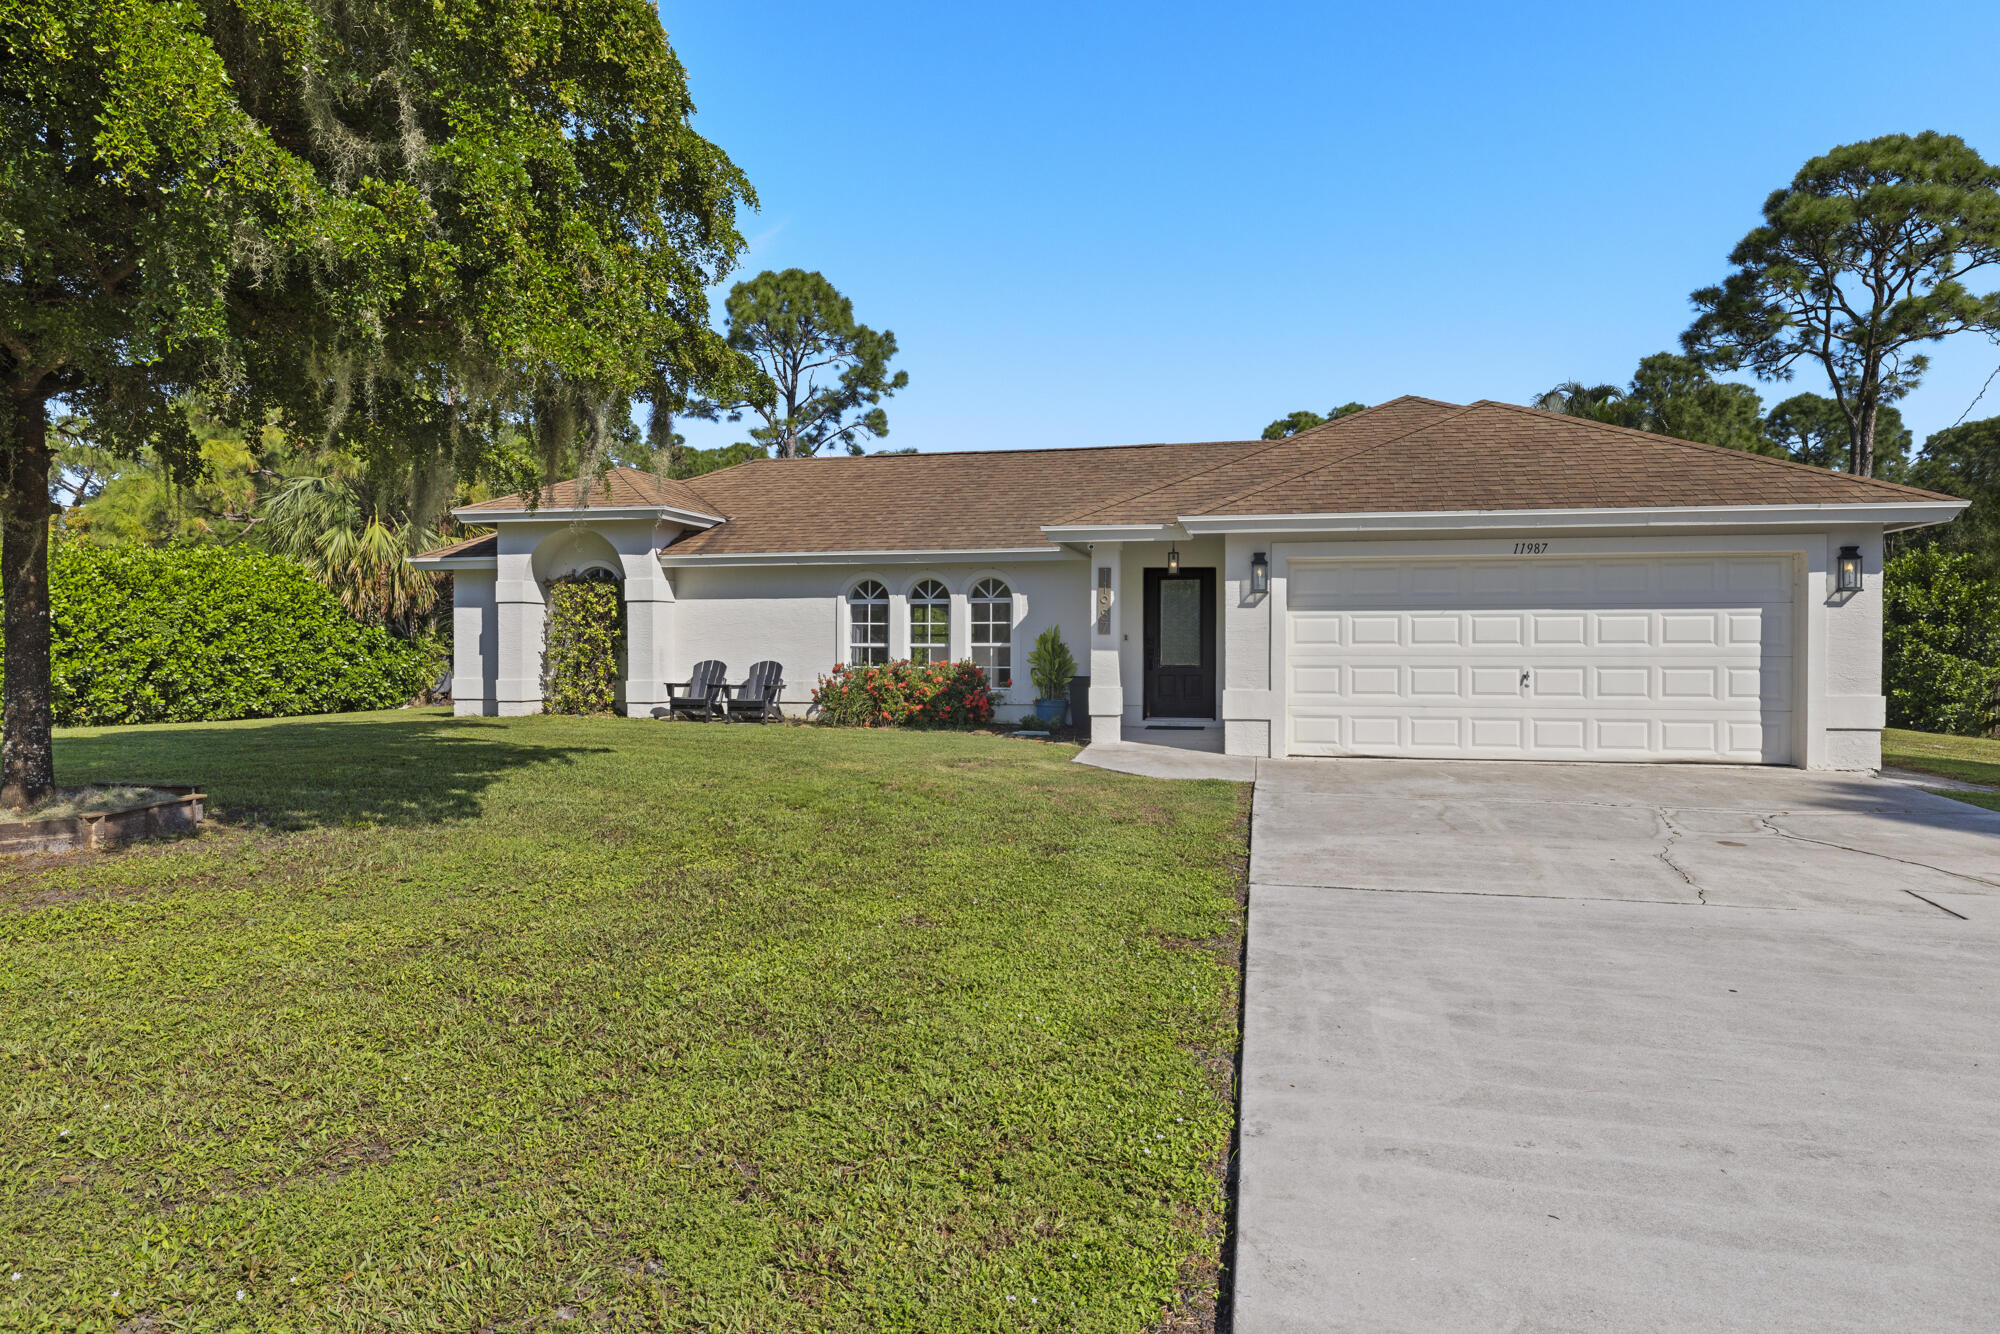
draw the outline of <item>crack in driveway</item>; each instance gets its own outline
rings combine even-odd
[[[1956,879],[1963,880],[1989,888],[2000,888],[2000,882],[1934,865],[1864,848],[1860,848],[1791,832],[1775,825],[1776,816],[1758,816],[1760,824],[1779,837],[1876,858],[1930,871]]]
[[[1663,845],[1655,855],[1667,866],[1678,874],[1685,883],[1695,891],[1698,903],[1707,906],[1704,889],[1687,869],[1673,859],[1671,855],[1672,848],[1684,835],[1682,830],[1675,824],[1665,808],[1654,807],[1653,811],[1669,833]]]

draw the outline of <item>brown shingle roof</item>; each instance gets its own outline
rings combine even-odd
[[[1950,500],[1912,488],[1491,401],[1464,406],[1406,396],[1283,440],[751,461],[682,482],[633,469],[615,469],[591,490],[590,506],[663,506],[722,517],[722,524],[687,535],[672,548],[679,555],[1047,548],[1046,526],[1156,524],[1194,515],[1259,515],[1862,503]],[[518,495],[466,507],[460,512],[489,516],[529,508]],[[541,507],[573,507],[578,484],[569,481],[542,490]]]
[[[1263,447],[1261,441],[1063,449],[757,460],[696,478],[691,485],[729,522],[676,542],[675,554],[736,554],[812,551],[936,550],[1050,547],[1042,528],[1081,505],[1099,504]]]
[[[454,543],[419,553],[412,559],[425,560],[444,558],[482,558],[496,556],[498,543],[496,535],[490,532],[473,536]]]
[[[1202,513],[1241,515],[1878,503],[1950,498],[1896,484],[1492,401],[1480,401],[1276,483],[1250,486],[1207,504]]]
[[[545,485],[538,493],[522,493],[500,497],[460,507],[460,512],[475,513],[593,507],[622,508],[667,507],[722,517],[704,506],[687,483],[631,467],[612,467],[585,495],[577,478]]]
[[[1183,515],[1207,512],[1217,501],[1250,490],[1281,484],[1285,480],[1351,456],[1462,409],[1455,405],[1408,395],[1278,441],[1244,447],[1244,452],[1177,478],[1161,478],[1159,486],[1074,512],[1061,521],[1066,524],[1168,523]]]

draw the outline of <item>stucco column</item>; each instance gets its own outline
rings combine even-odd
[[[1884,542],[1880,527],[1832,529],[1806,553],[1807,643],[1793,650],[1808,662],[1805,709],[1794,708],[1795,728],[1801,719],[1808,730],[1800,761],[1806,768],[1869,772],[1881,767],[1881,731],[1887,722],[1882,673],[1883,614],[1882,577]],[[1863,572],[1861,592],[1844,594],[1837,591],[1837,571],[1840,549],[1852,545],[1860,550]]]
[[[453,573],[452,607],[454,636],[452,691],[454,715],[487,716],[495,711],[494,678],[497,666],[497,622],[495,600],[495,573],[490,570],[458,570]]]
[[[672,646],[674,590],[652,551],[623,555],[626,646],[623,710],[628,717],[663,716],[667,706],[665,684]]]
[[[494,712],[504,717],[541,713],[543,699],[541,675],[546,603],[532,567],[532,536],[524,536],[523,545],[528,549],[510,550],[512,536],[503,529],[495,589],[496,643],[494,675]]]
[[[1270,559],[1270,544],[1266,535],[1230,535],[1225,542],[1225,568],[1222,573],[1223,620],[1221,713],[1227,754],[1265,757],[1272,755],[1277,724],[1272,666],[1277,654],[1271,592],[1256,593],[1251,590],[1251,562],[1259,553]]]
[[[1088,566],[1089,591],[1088,612],[1090,618],[1087,663],[1091,681],[1089,696],[1092,743],[1122,741],[1124,702],[1120,664],[1122,637],[1122,543],[1093,543]]]

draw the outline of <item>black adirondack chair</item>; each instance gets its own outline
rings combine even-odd
[[[781,663],[772,661],[754,663],[745,682],[725,688],[723,707],[728,720],[765,722],[783,719],[780,702],[784,685]]]
[[[695,664],[690,681],[667,684],[669,717],[687,717],[706,721],[722,715],[726,690],[726,664],[717,660],[706,660]]]

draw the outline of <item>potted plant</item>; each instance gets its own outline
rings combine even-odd
[[[1066,719],[1068,703],[1066,692],[1069,682],[1076,673],[1076,662],[1056,627],[1050,627],[1038,636],[1029,656],[1030,677],[1037,693],[1035,710],[1038,721],[1052,726],[1062,724]]]

